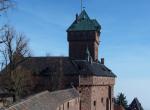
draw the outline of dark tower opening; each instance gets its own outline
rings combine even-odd
[[[67,33],[69,45],[69,57],[76,60],[85,60],[86,58],[86,51],[87,47],[88,47],[90,54],[93,60],[94,61],[98,61],[98,49],[100,37],[100,31],[101,27],[98,22],[94,19],[90,19],[85,10],[83,10],[79,16],[77,15],[76,14],[76,18],[72,25],[68,28]]]

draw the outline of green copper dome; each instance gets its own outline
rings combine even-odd
[[[97,20],[93,19],[90,19],[90,18],[84,9],[79,16],[77,14],[76,19],[73,23],[67,30],[67,32],[72,31],[93,31],[91,30],[96,31],[100,31],[101,27],[99,23],[98,24]]]

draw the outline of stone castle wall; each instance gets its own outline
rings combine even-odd
[[[113,86],[94,86],[92,87],[91,100],[91,110],[100,110],[98,109],[103,110],[113,110],[113,104],[114,106],[113,97]],[[109,88],[111,88],[111,94],[109,89]],[[109,95],[110,93],[111,95],[111,96]]]
[[[90,109],[91,107],[91,94],[92,96],[91,92],[92,88],[91,90],[92,87],[84,86],[80,86],[79,90],[80,96],[80,107],[81,109],[79,110],[92,110]]]
[[[115,83],[115,78],[111,77],[105,77],[91,76],[80,76],[80,80],[79,81],[80,85],[114,85]]]
[[[61,105],[59,106],[58,107],[56,110],[80,110],[80,98],[74,98],[74,99],[67,101]]]
[[[68,32],[69,49],[69,57],[74,59],[78,59],[82,60],[85,59],[85,54],[87,46],[89,50],[94,61],[97,61],[98,59],[98,54],[99,38],[99,33],[96,31],[92,31],[92,30],[90,31],[82,31]]]
[[[114,104],[113,100],[114,96],[113,97],[114,91],[115,78],[109,77],[105,77],[89,76],[80,76],[80,83],[79,81],[80,87],[80,93],[82,104],[81,102],[81,107],[82,109],[80,110],[114,110]]]

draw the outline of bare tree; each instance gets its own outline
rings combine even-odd
[[[4,25],[4,27],[3,25],[1,29],[0,27],[0,44],[4,43],[6,41],[2,38],[5,38],[3,37],[5,34],[5,32],[7,25]]]
[[[0,0],[0,12],[6,11],[8,8],[12,7],[12,0]]]
[[[3,86],[9,93],[14,94],[15,98],[19,98],[23,93],[25,86],[24,82],[27,77],[24,75],[25,71],[20,71],[22,70],[18,68],[20,64],[26,57],[30,55],[30,52],[28,46],[28,40],[26,40],[24,35],[16,33],[16,32],[13,28],[8,26],[5,31],[2,37],[1,37],[3,41],[5,41],[1,46],[1,51],[0,51],[3,56],[3,63],[4,67],[2,71],[4,73],[3,82]]]
[[[7,12],[8,9],[14,6],[14,1],[12,0],[0,0],[0,17],[2,13]],[[1,26],[3,27],[0,27],[0,38],[1,36],[1,35],[5,29],[5,26]],[[5,41],[1,39],[0,42],[0,44],[5,42]]]

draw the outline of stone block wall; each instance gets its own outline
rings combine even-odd
[[[79,90],[80,96],[80,110],[92,110],[90,109],[91,107],[91,92],[92,88],[91,90],[92,87],[88,86],[80,86]]]
[[[113,97],[111,93],[110,92],[110,90],[109,89],[114,87],[110,86],[112,87],[108,86],[94,86],[92,87],[91,102],[91,110],[115,110],[113,108],[114,102],[113,101]],[[110,97],[109,95],[110,93],[111,95]],[[112,89],[111,91],[113,92]]]
[[[66,101],[65,103],[59,106],[58,107],[56,110],[80,110],[80,98],[75,98],[69,101]]]
[[[71,32],[68,32],[68,39],[67,37],[69,44],[69,57],[75,59],[81,60],[82,58],[82,60],[85,59],[85,54],[87,46],[88,46],[89,50],[94,61],[97,61],[98,59],[98,54],[99,38],[99,34],[100,36],[99,32],[95,31],[75,31]]]
[[[111,77],[106,77],[92,76],[80,76],[80,77],[79,81],[80,85],[114,85],[115,83],[115,78]]]
[[[80,86],[80,90],[79,88],[81,98],[81,102],[85,102],[86,103],[81,103],[81,110],[114,110],[114,104],[113,100],[114,96],[114,90],[115,78],[111,77],[106,77],[90,76],[80,76],[80,82],[79,80]]]

